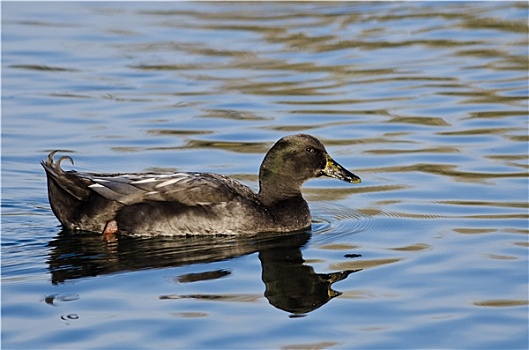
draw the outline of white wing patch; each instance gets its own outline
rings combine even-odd
[[[141,180],[133,181],[132,180],[131,184],[143,184],[153,182],[159,181],[157,177],[152,177],[150,178],[146,178]],[[96,178],[95,180],[97,181]]]
[[[105,186],[98,183],[96,183],[91,185],[87,186],[90,188],[105,188]],[[108,182],[104,180],[103,182]],[[100,180],[102,179],[97,179]]]
[[[184,178],[172,178],[174,179],[167,180],[163,182],[156,185],[155,188],[159,188],[173,184],[182,180]]]

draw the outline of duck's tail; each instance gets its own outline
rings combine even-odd
[[[91,192],[88,187],[89,183],[86,183],[83,179],[79,177],[75,171],[64,171],[60,166],[62,161],[67,159],[73,164],[72,158],[68,156],[62,156],[55,163],[53,158],[58,151],[53,151],[48,156],[46,160],[40,161],[46,173],[48,185],[48,195],[51,208],[54,214],[65,228],[74,229],[74,222],[80,207],[91,196]]]

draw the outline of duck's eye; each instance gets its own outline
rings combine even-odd
[[[315,149],[310,147],[307,147],[305,150],[306,152],[313,153],[315,152]]]

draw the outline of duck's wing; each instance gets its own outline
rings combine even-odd
[[[127,205],[148,201],[157,201],[176,202],[190,206],[226,202],[231,201],[234,197],[241,196],[251,200],[256,200],[256,193],[248,187],[228,177],[222,175],[209,173],[198,173],[176,172],[178,173],[162,174],[145,173],[139,174],[117,174],[113,175],[86,173],[77,173],[78,176],[91,182],[88,188],[108,199]]]

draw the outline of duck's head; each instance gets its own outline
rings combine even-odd
[[[339,179],[346,182],[353,183],[360,183],[361,179],[332,159],[321,142],[312,136],[305,134],[298,134],[284,137],[277,141],[266,155],[260,169],[260,177],[261,190],[263,190],[263,186],[276,186],[280,192],[290,191],[299,193],[301,185],[309,179],[321,176],[327,176]]]

